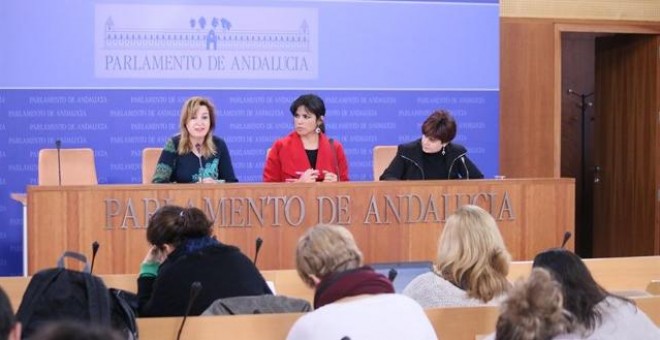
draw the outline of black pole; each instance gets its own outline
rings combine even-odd
[[[587,123],[592,120],[587,116],[587,108],[593,106],[593,103],[586,100],[595,94],[593,92],[586,94],[578,93],[571,89],[568,89],[567,93],[579,97],[580,101],[578,105],[580,107],[581,129],[581,167],[582,181],[581,185],[582,199],[582,209],[580,233],[576,233],[576,241],[579,241],[581,256],[588,257],[592,257],[592,248],[593,222],[592,218],[593,211],[592,207],[593,203],[593,197],[592,193],[588,191],[589,187],[587,181],[592,178],[593,173],[587,165],[588,144]],[[588,247],[585,247],[586,244],[585,239],[590,241]],[[588,235],[583,234],[585,230],[588,231]]]

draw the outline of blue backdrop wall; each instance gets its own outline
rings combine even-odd
[[[288,106],[300,94],[312,92],[324,97],[328,110],[326,118],[328,134],[344,143],[349,160],[351,180],[371,181],[372,146],[397,144],[419,138],[421,122],[436,108],[450,109],[460,124],[456,141],[467,146],[470,156],[489,178],[498,170],[499,3],[491,0],[475,1],[218,1],[62,1],[10,0],[0,2],[0,223],[0,275],[20,275],[22,268],[22,207],[9,198],[11,192],[25,192],[26,186],[36,184],[38,150],[54,147],[54,140],[61,139],[63,147],[90,147],[95,150],[99,183],[141,183],[140,155],[144,147],[161,147],[166,139],[177,132],[180,106],[191,95],[209,96],[219,109],[216,134],[226,139],[240,182],[260,182],[266,148],[293,128]]]

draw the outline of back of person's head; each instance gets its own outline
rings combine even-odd
[[[446,279],[460,287],[467,292],[468,296],[487,302],[493,298],[506,292],[510,285],[506,277],[509,271],[510,257],[496,223],[492,216],[482,208],[474,205],[464,205],[448,218],[439,240],[438,253],[436,264],[436,271]]]
[[[555,248],[540,253],[534,258],[533,265],[534,268],[543,268],[549,271],[557,281],[561,284],[564,297],[564,307],[576,317],[577,321],[591,331],[599,324],[602,319],[601,311],[595,307],[608,296],[614,296],[596,283],[588,269],[580,257],[570,251],[560,248]]]
[[[423,123],[421,129],[424,136],[447,143],[452,141],[455,137],[457,132],[457,127],[456,122],[452,115],[447,110],[441,109],[433,112]]]
[[[559,283],[553,280],[549,272],[543,269],[537,268],[532,270],[531,274],[527,281],[519,280],[509,292],[507,299],[502,303],[501,312],[496,325],[496,340],[548,340],[558,335],[570,332],[574,329],[573,317],[563,307],[563,300],[561,287]]]
[[[294,100],[290,107],[290,111],[292,115],[295,115],[299,107],[304,107],[309,113],[314,114],[316,118],[321,120],[319,127],[321,131],[325,133],[324,117],[326,113],[326,110],[324,102],[318,95],[312,94],[305,94],[300,96]]]
[[[108,327],[104,327],[99,325],[91,325],[84,323],[72,321],[60,321],[47,324],[40,328],[34,335],[29,338],[31,340],[124,340],[120,332],[114,330]]]
[[[167,205],[158,209],[150,218],[147,229],[147,239],[150,244],[161,247],[167,243],[176,247],[187,239],[208,236],[212,235],[212,223],[201,210],[193,207],[187,208],[171,205]]]
[[[314,281],[309,277],[312,275],[320,279],[328,275],[357,268],[362,265],[363,257],[361,252],[358,248],[352,235],[349,230],[344,227],[336,225],[329,225],[319,224],[308,229],[298,242],[296,252],[296,266],[298,274],[305,283],[311,287],[314,287]]]
[[[0,286],[0,339],[20,339],[20,325],[17,321],[10,301],[7,295],[4,290]]]

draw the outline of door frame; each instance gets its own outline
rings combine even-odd
[[[562,33],[588,33],[621,34],[660,35],[660,27],[655,27],[643,26],[638,23],[634,24],[603,22],[583,22],[579,23],[554,23],[554,52],[553,61],[554,65],[553,94],[553,131],[555,138],[555,154],[553,155],[555,162],[555,177],[561,177],[561,147],[562,103],[562,99],[564,95],[562,87]],[[584,221],[576,221],[575,229],[577,230],[585,227],[578,224]],[[593,236],[593,215],[589,219],[591,226]],[[582,200],[589,196],[584,193],[581,194]],[[658,230],[658,218],[656,213],[656,230]],[[582,181],[588,180],[583,172]],[[576,202],[576,210],[578,205],[585,202]],[[657,25],[657,23],[648,23],[651,25]],[[660,200],[660,191],[658,194],[658,200]],[[585,136],[581,136],[583,142]],[[580,162],[584,162],[583,158]]]

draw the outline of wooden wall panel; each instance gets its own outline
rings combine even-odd
[[[657,119],[655,119],[655,150],[654,155],[651,155],[652,159],[655,158],[655,216],[654,233],[655,245],[654,254],[660,254],[660,84],[656,84],[655,95],[658,100],[656,103],[657,107]],[[656,67],[655,74],[656,79],[660,79],[660,67]],[[660,54],[660,47],[657,52]]]
[[[556,132],[556,126],[560,119],[554,115],[554,34],[554,22],[539,20],[521,20],[502,18],[500,34],[501,39],[500,106],[500,173],[510,178],[539,177],[559,177],[560,136]]]
[[[509,249],[515,259],[531,259],[538,251],[560,245],[564,231],[573,231],[574,201],[574,181],[570,179],[514,179],[508,180],[440,181],[411,181],[402,186],[400,182],[367,182],[319,184],[298,184],[154,185],[127,185],[64,187],[28,187],[28,268],[30,273],[53,265],[64,250],[71,250],[91,254],[91,242],[98,241],[101,245],[95,265],[95,272],[101,274],[132,273],[136,271],[148,248],[145,235],[146,220],[158,205],[168,202],[199,207],[215,220],[214,232],[222,242],[236,245],[251,258],[255,250],[255,238],[260,237],[265,241],[259,256],[259,268],[264,269],[279,269],[294,268],[294,254],[297,241],[306,228],[321,222],[346,224],[353,233],[368,263],[431,260],[435,258],[437,243],[445,218],[461,205],[469,203],[477,204],[489,211],[496,219]],[[318,204],[324,198],[339,200],[340,214],[329,214],[329,204],[321,211]],[[268,203],[256,214],[245,202],[252,200],[258,204],[264,200]],[[221,214],[219,204],[223,199],[226,203]],[[420,215],[418,203],[422,203],[424,213]]]

